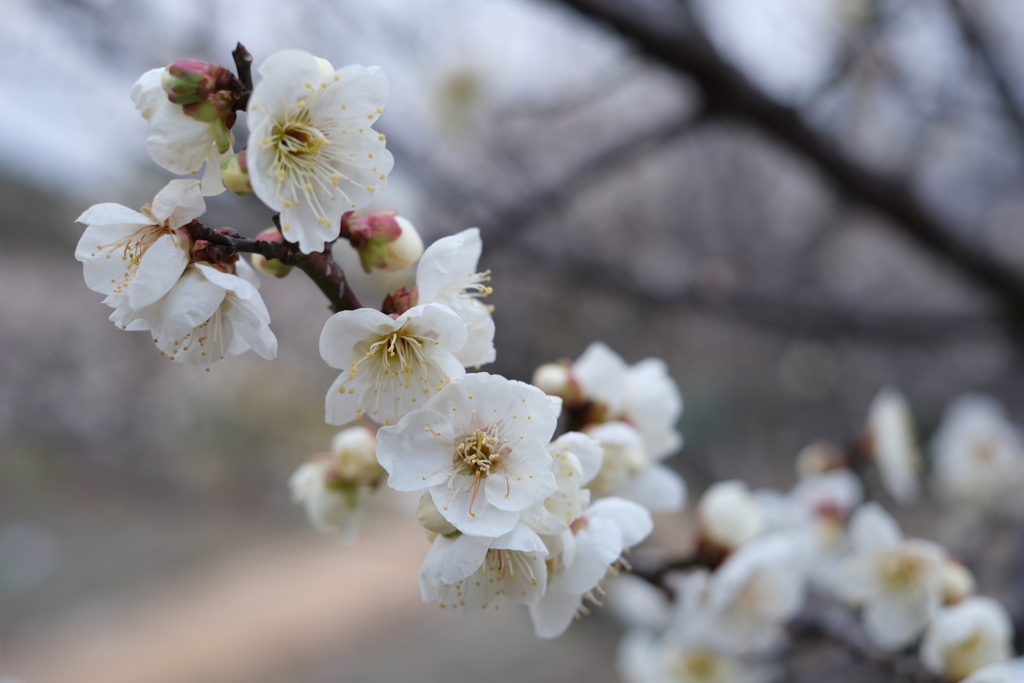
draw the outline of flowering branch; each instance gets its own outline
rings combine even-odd
[[[201,240],[228,248],[229,254],[242,253],[258,253],[268,260],[275,259],[285,265],[294,266],[306,273],[328,298],[334,312],[362,308],[354,293],[347,285],[343,272],[330,254],[329,247],[322,252],[303,254],[293,244],[286,242],[272,242],[250,239],[234,234],[209,228],[198,221],[193,221],[186,227],[193,241]],[[275,225],[279,219],[275,216]]]

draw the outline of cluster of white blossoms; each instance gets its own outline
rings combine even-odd
[[[177,362],[204,366],[251,349],[266,360],[276,357],[277,345],[255,270],[238,254],[250,253],[257,271],[282,278],[295,267],[310,276],[336,310],[323,327],[318,348],[325,363],[340,372],[325,396],[325,420],[341,427],[327,452],[312,456],[290,479],[291,492],[317,530],[353,541],[368,498],[381,485],[420,496],[416,516],[431,543],[418,576],[423,600],[457,612],[492,610],[509,601],[526,605],[539,638],[557,637],[603,593],[607,577],[630,567],[622,555],[652,534],[652,512],[681,512],[687,487],[663,461],[681,449],[682,397],[664,362],[650,357],[631,366],[605,344],[593,343],[578,359],[540,366],[530,385],[478,370],[495,359],[490,273],[479,268],[483,240],[475,227],[425,245],[411,222],[393,211],[356,215],[384,185],[394,161],[374,127],[387,99],[388,81],[380,67],[341,67],[293,49],[268,57],[252,85],[249,55],[240,44],[234,53],[238,75],[219,65],[187,60],[142,75],[130,95],[149,125],[148,148],[156,163],[177,174],[196,174],[206,166],[202,180],[173,179],[138,211],[115,204],[96,204],[78,219],[87,226],[76,251],[89,287],[102,294],[120,328],[148,332],[162,354]],[[640,571],[649,589],[622,583],[614,602],[636,627],[621,647],[621,675],[632,683],[758,683],[778,676],[772,660],[786,642],[786,624],[806,617],[809,596],[856,608],[864,637],[882,652],[918,651],[920,666],[947,681],[1023,681],[1021,662],[1011,662],[1013,625],[998,601],[977,595],[972,573],[936,543],[908,537],[877,502],[864,502],[867,464],[874,463],[883,489],[900,505],[912,505],[925,492],[982,516],[1017,514],[1024,508],[1024,441],[996,401],[969,396],[952,404],[931,445],[931,486],[921,485],[924,466],[906,399],[887,388],[872,402],[864,434],[848,452],[827,444],[810,445],[797,458],[798,483],[789,491],[753,490],[737,479],[713,484],[695,506],[694,556],[661,572]],[[274,212],[274,227],[248,239],[231,228],[210,229],[200,223],[208,197],[227,190],[256,197]],[[250,140],[237,154],[233,127],[239,114],[247,115]],[[372,307],[360,304],[358,291],[372,292]]]
[[[798,481],[790,491],[752,490],[740,480],[721,481],[707,488],[694,509],[694,554],[657,578],[658,589],[635,578],[611,586],[611,603],[632,628],[619,649],[619,670],[626,683],[698,683],[765,682],[779,680],[780,669],[772,660],[783,653],[787,625],[796,621],[809,628],[841,608],[857,610],[859,634],[850,639],[867,638],[877,656],[898,658],[913,650],[921,671],[939,681],[1024,683],[1024,660],[1012,660],[1014,628],[1008,611],[995,599],[979,595],[972,572],[938,543],[905,536],[896,520],[877,502],[864,502],[863,465],[874,462],[882,487],[899,505],[921,496],[924,459],[918,450],[907,401],[894,390],[885,388],[870,406],[867,432],[848,453],[824,443],[812,444],[797,456]],[[968,396],[953,402],[931,442],[932,488],[940,504],[972,505],[978,511],[1007,513],[1022,462],[1017,428],[1007,422],[1002,408],[988,397]]]
[[[476,370],[495,359],[490,273],[477,268],[483,248],[479,229],[473,227],[425,246],[411,221],[393,211],[356,215],[384,185],[394,163],[382,135],[373,128],[386,102],[389,82],[379,67],[348,66],[340,69],[304,51],[290,50],[270,56],[259,69],[262,81],[250,83],[250,57],[241,46],[234,52],[238,75],[219,65],[187,60],[142,75],[130,96],[149,124],[148,148],[155,162],[177,174],[204,172],[202,180],[173,180],[140,212],[110,204],[93,206],[79,220],[88,225],[77,250],[89,287],[105,295],[114,321],[124,329],[149,331],[160,350],[174,361],[205,365],[249,349],[270,360],[277,352],[255,271],[238,253],[249,252],[257,271],[282,278],[297,267],[313,278],[337,312],[326,321],[319,341],[322,360],[341,372],[325,396],[326,422],[343,427],[327,452],[314,455],[290,478],[290,491],[317,530],[354,541],[369,495],[385,481],[394,490],[421,493],[417,516],[432,543],[419,575],[423,599],[458,612],[497,608],[506,600],[527,605],[539,637],[557,637],[595,596],[607,575],[627,566],[621,555],[652,533],[649,509],[679,509],[685,496],[682,479],[657,462],[679,448],[680,395],[661,362],[651,359],[631,368],[600,344],[589,349],[574,371],[583,383],[587,420],[579,421],[584,404],[572,406],[579,426],[556,437],[563,402],[533,386]],[[256,197],[274,212],[274,227],[251,239],[228,227],[210,231],[198,221],[206,209],[204,198],[227,190]],[[251,138],[237,155],[233,127],[239,114],[246,115]],[[363,289],[384,292],[378,306],[362,306],[348,276]],[[347,249],[357,260],[342,269],[333,258]]]

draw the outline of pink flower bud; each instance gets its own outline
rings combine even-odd
[[[294,267],[290,265],[286,265],[277,259],[268,259],[260,254],[253,253],[251,256],[251,261],[254,268],[259,272],[264,274],[282,278],[289,274]],[[259,233],[255,239],[259,241],[276,243],[283,242],[283,237],[279,231],[275,228],[269,228]]]
[[[404,269],[416,262],[423,253],[423,243],[413,224],[392,209],[365,217],[359,217],[349,214],[343,217],[343,225],[342,236],[347,237],[360,256],[361,264],[365,272],[370,273],[374,268],[388,272],[393,272]]]
[[[254,192],[250,182],[247,163],[247,148],[238,153],[222,160],[220,165],[223,183],[226,188],[241,196],[248,196]]]
[[[244,87],[233,73],[221,65],[191,60],[180,60],[167,67],[162,76],[161,81],[170,101],[182,106],[184,113],[198,121],[211,124],[219,151],[224,154],[231,146],[230,130],[236,119],[235,111]]]

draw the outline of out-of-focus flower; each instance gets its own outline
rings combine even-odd
[[[623,420],[635,426],[643,437],[646,448],[652,459],[659,460],[677,451],[682,445],[683,439],[676,426],[683,409],[682,398],[677,385],[669,375],[665,363],[660,359],[648,358],[631,367],[616,353],[603,343],[595,342],[573,363],[572,372],[586,399],[595,404],[593,412],[596,421]]]
[[[842,469],[848,466],[847,460],[842,450],[834,444],[828,442],[820,441],[809,444],[798,453],[796,460],[796,467],[798,475],[802,478],[815,476],[838,469]]]
[[[609,571],[615,571],[615,564],[625,550],[641,542],[652,532],[653,524],[649,512],[640,505],[616,498],[604,498],[589,506],[572,524],[570,530],[557,537],[550,537],[554,547],[549,547],[549,557],[553,558],[549,572],[547,589],[539,600],[529,608],[537,637],[553,638],[564,633],[577,613],[584,609],[583,604],[584,597],[596,601],[592,593]]]
[[[489,271],[477,272],[478,262],[483,248],[478,228],[470,228],[454,235],[437,240],[425,251],[417,267],[416,286],[421,303],[435,302],[449,307],[464,321],[468,331],[468,340],[465,346],[456,353],[456,357],[467,367],[478,366],[493,362],[495,358],[494,338],[495,328],[490,308],[479,300],[489,295],[493,289],[485,283],[491,280]]]
[[[626,625],[633,628],[660,630],[667,628],[672,617],[673,607],[664,591],[647,581],[629,573],[625,573],[608,582],[605,604]]]
[[[984,597],[971,597],[952,607],[942,609],[933,618],[925,634],[920,653],[921,660],[930,671],[950,681],[959,681],[987,666],[1006,662],[1013,654],[1012,646],[1013,628],[1011,620],[1004,607],[995,600]]]
[[[498,537],[508,533],[520,522],[520,513],[542,502],[558,490],[547,445],[555,429],[558,417],[549,398],[532,386],[485,373],[476,373],[447,385],[420,408],[409,413],[394,426],[382,428],[378,434],[378,459],[389,473],[388,486],[400,491],[428,490],[441,514],[462,533],[472,535]]]
[[[888,493],[901,505],[911,505],[918,499],[920,492],[921,457],[916,444],[912,415],[908,404],[903,395],[893,388],[887,386],[877,394],[870,406],[866,426],[866,434],[872,456],[881,476],[882,483]]]
[[[1024,657],[1014,659],[1008,662],[991,665],[975,672],[965,679],[963,683],[1022,683],[1024,679]]]
[[[713,616],[713,628],[718,637],[717,647],[722,651],[738,654],[761,653],[777,647],[783,639],[782,627],[802,609],[806,597],[808,548],[806,538],[797,533],[774,532],[757,538],[742,546],[711,576],[707,594],[707,606]]]
[[[536,386],[547,394],[561,398],[567,407],[578,405],[582,400],[581,391],[570,373],[570,365],[568,361],[549,363],[539,366],[534,372],[531,383]]]
[[[255,87],[248,106],[251,140],[248,163],[251,184],[257,196],[270,208],[281,213],[282,231],[306,253],[321,252],[325,244],[339,237],[341,213],[367,206],[376,190],[381,189],[393,166],[393,157],[385,148],[384,137],[372,128],[387,100],[388,82],[381,68],[352,65],[336,71],[327,61],[300,50],[287,50],[270,56],[259,69],[263,79]]]
[[[147,145],[152,158],[161,166],[177,174],[195,174],[206,164],[201,191],[206,196],[221,194],[224,190],[221,173],[221,162],[232,154],[233,137],[230,130],[235,120],[234,106],[238,99],[242,86],[235,76],[223,66],[190,60],[182,60],[167,67],[146,72],[134,85],[131,91],[131,100],[149,123]]]
[[[450,381],[463,377],[465,370],[452,354],[466,343],[466,329],[460,319],[447,307],[430,304],[411,308],[396,319],[379,311],[365,308],[337,313],[326,322],[320,338],[320,353],[329,366],[343,370],[328,392],[326,400],[326,422],[339,425],[365,418],[380,424],[392,425],[407,413],[421,406],[435,393],[441,391]]]
[[[637,629],[627,634],[619,646],[616,661],[619,674],[625,683],[767,683],[775,679],[777,673],[774,668],[763,664],[747,662],[736,656],[718,651],[698,641],[681,643],[667,636],[659,637],[645,630]]]
[[[591,425],[585,432],[599,441],[604,451],[601,469],[589,486],[597,497],[612,495],[639,503],[652,511],[673,512],[682,509],[686,499],[686,487],[681,477],[671,469],[659,463],[651,461],[642,436],[636,428],[624,422],[615,421]]]
[[[277,339],[269,328],[270,316],[257,288],[259,282],[255,273],[245,261],[239,260],[232,264],[216,267],[201,263],[190,265],[168,293],[153,304],[133,312],[137,322],[143,321],[152,334],[157,347],[173,361],[207,366],[228,356],[238,355],[250,349],[269,361],[277,355]]]
[[[946,409],[943,421],[931,444],[933,463],[933,485],[937,494],[945,500],[989,513],[1024,511],[1024,443],[1016,427],[1007,420],[1003,406],[989,396],[967,395],[956,400]]]
[[[744,482],[737,480],[729,480],[716,483],[707,489],[698,504],[697,513],[701,544],[714,555],[730,554],[765,531],[766,520],[757,499]]]
[[[839,596],[852,604],[863,606],[863,620],[866,633],[879,647],[894,650],[910,645],[921,633],[943,602],[943,567],[946,560],[945,550],[935,543],[918,539],[904,539],[895,519],[876,503],[870,502],[861,506],[854,514],[850,524],[849,537],[852,549],[850,554],[839,566],[834,589]]]
[[[110,203],[95,205],[82,214],[77,220],[88,225],[76,248],[76,259],[83,262],[86,284],[94,291],[107,295],[106,303],[114,308],[142,309],[169,293],[189,264],[190,240],[180,228],[205,213],[205,203],[200,192],[198,180],[173,180],[166,186],[139,212],[120,205]],[[137,323],[132,329],[142,329]],[[123,319],[126,313],[117,316]]]
[[[332,440],[330,452],[318,455],[299,467],[289,481],[293,499],[305,507],[310,522],[319,532],[336,533],[346,540],[354,540],[366,494],[385,477],[386,473],[376,460],[376,440],[371,430],[361,425],[340,431]]]
[[[949,605],[957,604],[973,594],[976,589],[976,583],[972,573],[962,564],[950,558],[944,563],[942,576],[943,594],[944,604]]]

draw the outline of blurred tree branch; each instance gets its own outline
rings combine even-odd
[[[905,177],[886,175],[872,170],[847,155],[833,142],[809,127],[796,110],[778,103],[761,91],[743,74],[722,59],[694,22],[686,20],[686,11],[681,11],[672,16],[655,15],[623,2],[614,3],[601,0],[560,0],[563,4],[596,21],[606,24],[653,59],[694,80],[703,92],[707,116],[735,116],[803,156],[821,170],[832,184],[852,199],[875,210],[890,220],[890,225],[936,256],[955,267],[999,302],[1009,323],[1016,327],[1024,320],[1024,276],[986,251],[969,242],[921,203]]]
[[[949,6],[965,41],[978,57],[994,87],[997,95],[1013,125],[1014,132],[1024,151],[1024,113],[1013,91],[1008,78],[993,49],[983,34],[978,22],[961,0],[946,0]]]

